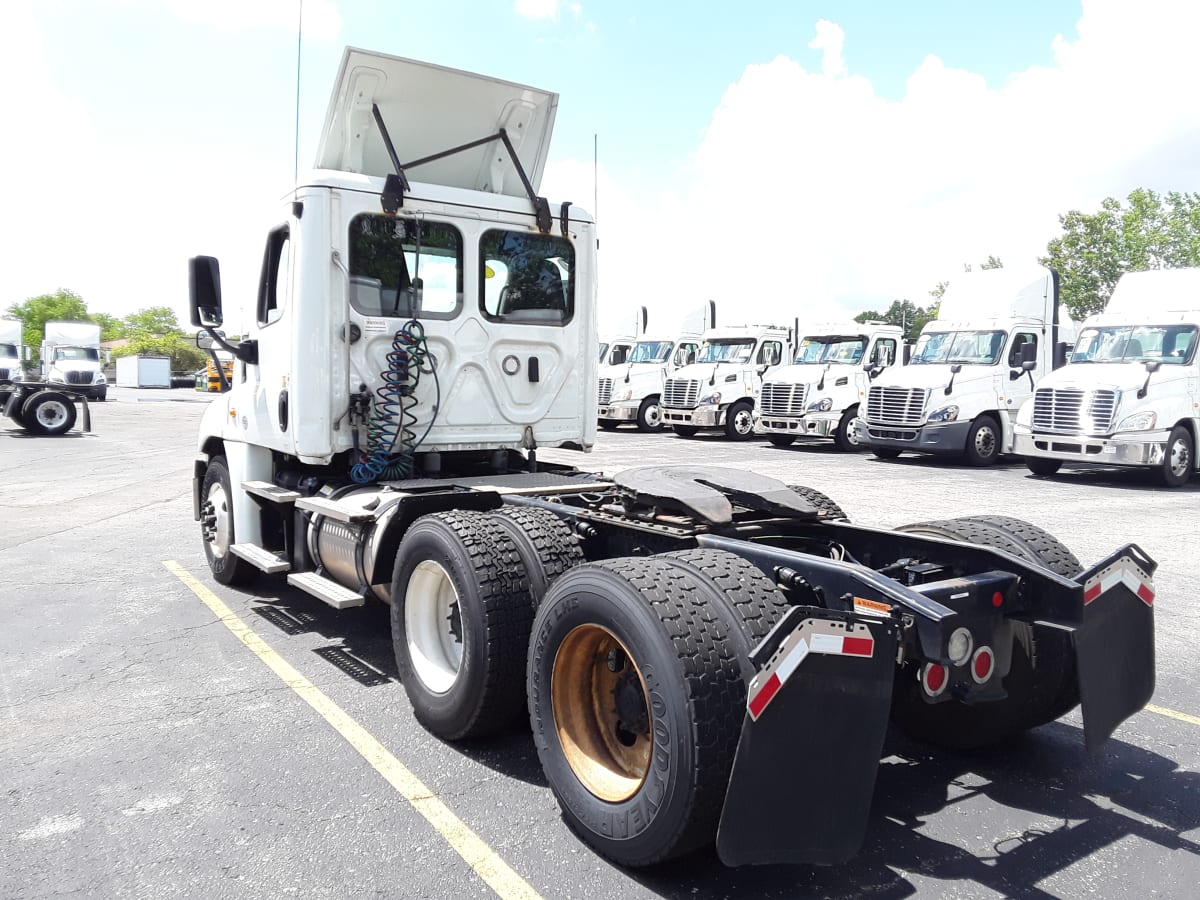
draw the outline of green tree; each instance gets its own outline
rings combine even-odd
[[[60,288],[56,293],[40,295],[26,299],[24,302],[11,304],[6,311],[7,316],[20,319],[23,324],[23,342],[31,347],[32,356],[31,365],[36,366],[40,361],[40,348],[45,332],[45,322],[50,321],[89,321],[89,316],[86,304],[80,296],[71,290]]]
[[[1162,268],[1200,266],[1200,193],[1167,192],[1164,197],[1151,190],[1137,189],[1130,193],[1125,202],[1109,197],[1102,202],[1098,211],[1088,214],[1075,209],[1058,217],[1064,233],[1048,242],[1046,255],[1038,261],[1057,270],[1061,277],[1061,298],[1076,319],[1081,319],[1104,308],[1119,277],[1126,272]]]
[[[123,321],[127,337],[143,333],[153,335],[164,335],[170,333],[181,333],[175,312],[169,307],[163,306],[157,306],[139,310],[126,316]]]
[[[92,313],[89,317],[93,323],[100,325],[102,329],[101,340],[106,341],[118,340],[127,336],[126,326],[123,321],[108,313]]]
[[[881,321],[903,328],[905,340],[914,340],[926,323],[935,316],[936,304],[927,309],[919,308],[909,300],[895,300],[886,312],[866,311],[854,317],[856,322]]]
[[[204,366],[209,355],[197,347],[178,331],[159,336],[142,331],[131,336],[128,343],[112,352],[114,357],[122,357],[134,355],[153,356],[168,356],[171,360],[171,371],[176,372],[190,372]]]

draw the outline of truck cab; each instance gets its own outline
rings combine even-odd
[[[624,422],[635,423],[639,430],[646,432],[657,431],[662,427],[661,398],[666,380],[679,370],[695,362],[700,346],[700,334],[684,334],[676,335],[645,335],[634,344],[622,364],[603,367],[599,374],[597,402],[598,424],[603,428],[612,430]]]
[[[609,366],[623,364],[638,338],[630,336],[619,336],[608,340],[602,340],[598,342],[598,359],[600,366]]]
[[[951,283],[941,301],[938,317],[926,324],[917,340],[908,366],[888,368],[869,388],[865,410],[861,409],[856,424],[858,440],[881,458],[891,459],[908,452],[961,458],[974,467],[994,464],[1002,454],[1013,452],[1013,424],[1022,403],[1032,395],[1035,380],[1064,362],[1067,347],[1074,341],[1075,327],[1068,313],[1059,306],[1057,273],[1038,266],[968,272]]]
[[[1015,425],[1015,448],[1035,475],[1053,476],[1066,461],[1153,469],[1163,485],[1174,487],[1187,483],[1197,468],[1196,453],[1200,403],[1200,360],[1197,355],[1197,336],[1200,331],[1200,268],[1130,272],[1120,278],[1104,311],[1085,320],[1067,366],[1041,377],[1034,393],[1021,407]]]
[[[18,319],[0,319],[0,381],[8,381],[15,382],[24,380],[26,376],[24,364],[29,358],[29,348],[23,344],[23,325]]]
[[[66,386],[75,394],[79,394],[95,400],[105,401],[107,393],[107,380],[102,371],[102,355],[100,346],[101,326],[86,322],[47,322],[41,349],[42,373],[46,384]]]
[[[903,333],[899,327],[880,323],[849,323],[814,324],[804,330],[791,365],[779,367],[764,376],[761,395],[755,414],[756,430],[776,446],[787,446],[798,438],[810,437],[833,438],[838,449],[849,452],[860,449],[854,422],[872,381],[893,365],[903,364]]]
[[[706,331],[695,363],[680,369],[665,381],[662,402],[663,421],[680,436],[691,437],[700,430],[722,430],[729,439],[744,440],[753,435],[755,403],[765,376],[792,357],[794,332],[786,327],[746,325],[715,328]]]

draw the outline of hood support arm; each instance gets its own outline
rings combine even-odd
[[[396,170],[395,176],[389,176],[382,200],[385,212],[392,214],[403,206],[404,194],[411,190],[405,171],[494,141],[502,142],[527,194],[534,211],[538,229],[543,234],[550,233],[552,226],[552,214],[547,200],[537,195],[514,149],[505,129],[501,127],[497,133],[433,154],[405,163],[400,162],[377,104],[372,104],[372,112],[393,165]],[[565,220],[567,204],[562,209]]]

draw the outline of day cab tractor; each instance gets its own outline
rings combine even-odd
[[[1131,543],[1085,568],[1053,536],[1013,518],[967,517],[884,530],[856,525],[822,492],[710,466],[640,467],[607,477],[538,459],[539,448],[589,449],[596,432],[596,232],[588,214],[537,195],[558,99],[547,91],[352,48],[343,57],[312,174],[287,195],[268,235],[253,323],[243,341],[225,341],[218,262],[203,256],[190,261],[192,319],[237,358],[231,390],[214,398],[202,418],[195,464],[195,512],[213,579],[232,587],[275,576],[337,608],[388,603],[397,666],[416,720],[445,741],[479,738],[528,719],[545,776],[568,825],[593,849],[624,866],[644,866],[714,844],[725,863],[839,863],[853,856],[862,842],[888,719],[917,738],[952,747],[990,745],[1082,707],[1086,746],[1096,750],[1153,693],[1153,560]]]

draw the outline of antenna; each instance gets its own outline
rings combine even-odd
[[[294,185],[293,196],[295,200],[298,183],[299,135],[300,103],[301,53],[303,12],[303,0],[297,0],[298,6],[297,37],[296,68],[295,113],[294,148]]]
[[[598,134],[594,132],[594,197],[592,213],[593,223],[598,223]]]

